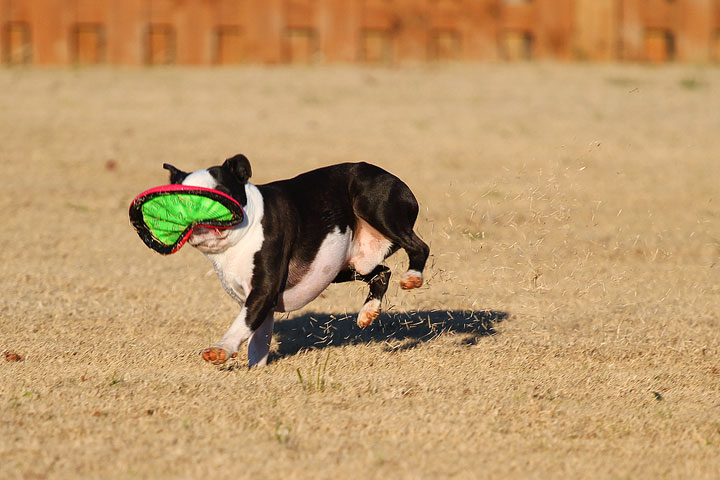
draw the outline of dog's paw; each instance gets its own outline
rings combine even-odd
[[[221,348],[217,347],[211,347],[204,350],[201,354],[203,359],[207,362],[211,363],[215,365],[219,365],[223,364],[230,358],[235,358],[237,355],[237,351],[231,355],[225,350]]]
[[[357,321],[358,327],[365,328],[371,324],[380,315],[381,311],[381,304],[379,299],[373,299],[366,303],[362,308],[358,315]]]
[[[422,273],[414,270],[408,270],[400,282],[401,289],[407,290],[422,287],[423,283]]]

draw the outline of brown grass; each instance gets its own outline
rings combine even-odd
[[[475,478],[718,478],[720,460],[720,70],[696,67],[638,67],[525,64],[406,69],[294,68],[219,70],[0,70],[0,161],[2,176],[0,350],[25,357],[19,361],[0,360],[0,462],[3,478],[247,478]],[[188,247],[165,259],[146,248],[128,225],[127,206],[137,192],[165,182],[164,161],[189,170],[213,164],[238,151],[250,156],[257,184],[340,161],[371,161],[399,175],[414,189],[422,207],[417,229],[433,250],[424,288],[406,293],[396,285],[408,261],[399,253],[388,262],[395,272],[382,318],[363,332],[353,322],[366,292],[361,284],[331,286],[316,302],[277,323],[272,364],[249,372],[243,351],[236,362],[219,369],[203,363],[198,352],[222,336],[237,311],[202,256]]]

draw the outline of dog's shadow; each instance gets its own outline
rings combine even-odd
[[[496,334],[494,325],[508,318],[508,314],[500,311],[454,311],[439,310],[437,311],[396,312],[384,313],[369,327],[362,329],[356,325],[357,315],[336,315],[320,313],[309,313],[293,318],[276,321],[274,330],[278,346],[276,351],[272,356],[274,360],[296,354],[300,351],[347,345],[374,343],[385,343],[385,349],[394,351],[411,349],[444,333],[465,334],[458,339],[461,344],[476,344],[480,338]]]

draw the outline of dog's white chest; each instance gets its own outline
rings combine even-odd
[[[352,244],[352,235],[349,228],[343,233],[336,227],[323,241],[314,259],[300,281],[295,285],[281,293],[278,300],[277,311],[292,311],[303,307],[316,298],[335,278],[342,269],[346,266],[348,257]]]
[[[264,235],[261,223],[264,213],[262,197],[255,186],[247,185],[246,191],[250,213],[246,217],[240,227],[241,231],[236,233],[243,236],[236,244],[220,254],[207,254],[214,267],[223,287],[230,296],[239,303],[244,303],[252,288],[251,284],[254,268],[254,256],[261,248],[264,241]]]
[[[254,267],[253,259],[256,252],[259,251],[263,241],[262,231],[260,230],[249,236],[241,246],[237,246],[224,254],[213,257],[211,260],[218,276],[225,290],[233,299],[242,304],[244,303],[251,290],[251,283]]]

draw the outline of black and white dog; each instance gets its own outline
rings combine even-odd
[[[202,352],[203,359],[218,366],[236,355],[241,344],[249,338],[249,366],[266,365],[274,323],[273,313],[292,311],[301,308],[317,297],[330,283],[362,280],[369,285],[370,292],[356,322],[363,328],[371,324],[381,311],[381,301],[388,287],[390,270],[381,263],[400,247],[409,255],[409,269],[400,282],[403,289],[419,288],[423,282],[422,274],[430,249],[412,230],[418,214],[418,204],[409,187],[398,178],[378,167],[367,163],[346,163],[313,170],[291,179],[260,185],[250,184],[251,166],[245,155],[236,155],[220,165],[186,174],[168,163],[162,166],[170,172],[170,183],[217,189],[236,198],[247,214],[241,224],[230,229],[196,228],[187,241],[211,261],[224,288],[241,306],[240,313],[222,339]]]

